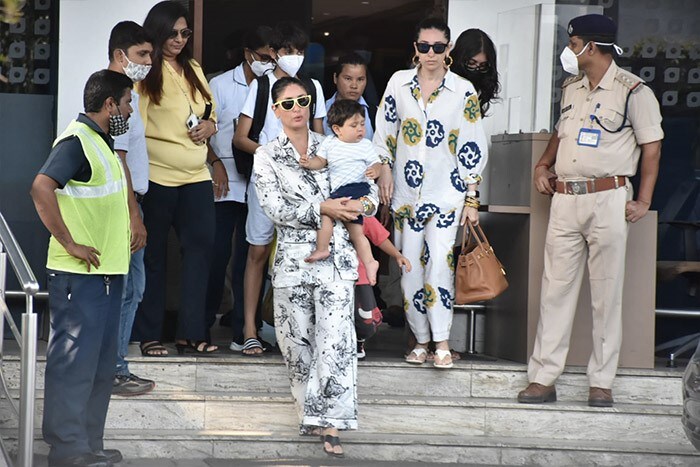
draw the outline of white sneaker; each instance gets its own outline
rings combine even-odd
[[[364,360],[366,357],[365,349],[364,348],[364,339],[357,339],[357,359],[360,360]]]
[[[244,346],[241,344],[239,344],[234,341],[232,341],[229,347],[230,350],[236,352],[241,352]]]

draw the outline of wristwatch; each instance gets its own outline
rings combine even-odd
[[[471,190],[473,191],[468,191],[466,192],[466,196],[477,198],[479,198],[480,194],[478,190],[477,191]]]
[[[212,121],[214,124],[215,128],[215,132],[214,134],[218,133],[219,129],[217,121]]]
[[[359,199],[361,203],[364,215],[368,215],[373,209],[373,204],[370,200],[365,197],[363,197]]]

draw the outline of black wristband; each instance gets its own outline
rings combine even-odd
[[[213,168],[213,165],[217,162],[221,162],[223,165],[223,163],[220,158],[217,158],[210,162],[210,164]]]

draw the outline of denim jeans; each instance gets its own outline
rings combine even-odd
[[[122,299],[119,328],[118,347],[118,351],[116,367],[116,375],[128,376],[130,373],[126,358],[128,354],[128,348],[133,324],[137,308],[143,297],[146,282],[144,262],[144,247],[131,255],[130,265],[128,274],[125,278]]]

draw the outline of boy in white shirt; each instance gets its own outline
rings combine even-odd
[[[337,100],[328,111],[327,120],[335,135],[326,138],[320,146],[315,157],[309,158],[306,154],[300,157],[300,166],[316,171],[328,166],[331,188],[331,198],[359,199],[371,192],[369,183],[380,175],[381,161],[371,141],[365,139],[365,108],[355,100]],[[344,223],[360,259],[364,264],[370,285],[375,285],[379,264],[373,257],[370,245],[363,232],[363,220],[361,215],[357,220]],[[322,215],[322,227],[318,230],[316,250],[305,261],[313,262],[325,259],[330,255],[329,245],[334,223],[330,217]]]

